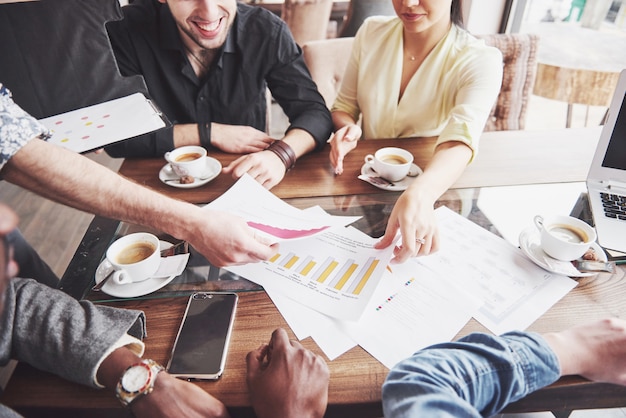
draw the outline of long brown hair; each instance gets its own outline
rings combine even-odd
[[[452,23],[460,27],[464,27],[463,17],[462,12],[462,0],[452,0],[451,7],[451,19]]]

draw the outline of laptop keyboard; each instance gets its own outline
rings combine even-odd
[[[608,217],[617,219],[626,220],[626,196],[616,194],[601,192],[601,197],[605,214]]]

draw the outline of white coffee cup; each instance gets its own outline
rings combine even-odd
[[[107,249],[106,258],[115,270],[110,280],[118,284],[125,284],[143,281],[153,276],[158,269],[161,261],[159,244],[159,240],[155,235],[148,233],[134,233],[122,237],[117,240]]]
[[[534,217],[534,222],[536,226],[540,231],[540,238],[541,246],[545,253],[558,260],[567,261],[571,261],[579,258],[589,249],[591,245],[596,239],[596,234],[595,229],[583,221],[574,217],[568,216],[556,216],[545,219],[542,216],[538,215]]]
[[[169,152],[165,153],[164,157],[170,164],[175,173],[179,176],[191,176],[196,178],[200,178],[205,174],[207,166],[206,161],[207,152],[206,149],[200,146],[184,146],[175,149]]]
[[[400,148],[392,147],[385,147],[376,151],[374,155],[370,154],[366,155],[365,160],[365,164],[370,164],[373,170],[381,177],[389,181],[400,181],[408,175],[413,161],[413,155],[408,151]]]

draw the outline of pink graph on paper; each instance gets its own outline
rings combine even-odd
[[[305,230],[296,230],[280,228],[268,225],[258,223],[250,221],[246,223],[251,227],[281,239],[293,239],[307,237],[318,233],[330,227],[328,226],[324,226],[320,228]]]

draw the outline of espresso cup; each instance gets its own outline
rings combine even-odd
[[[143,281],[153,276],[158,269],[161,261],[159,244],[159,240],[155,235],[148,233],[133,233],[120,238],[109,247],[106,253],[106,258],[115,270],[110,280],[118,284],[125,284]]]
[[[371,165],[372,169],[381,177],[392,182],[401,180],[407,176],[413,162],[413,155],[408,151],[400,148],[390,147],[385,147],[376,151],[374,155],[370,154],[366,155],[365,159],[365,163]]]
[[[182,146],[164,154],[164,156],[176,174],[181,177],[184,176],[191,176],[197,178],[202,177],[206,171],[207,166],[206,161],[207,152],[206,149],[200,146]]]
[[[589,249],[591,245],[596,239],[596,232],[592,227],[583,221],[574,217],[568,216],[556,216],[546,219],[538,215],[534,217],[535,226],[540,230],[540,240],[542,249],[550,256],[558,260],[567,261],[571,261],[579,258]]]

